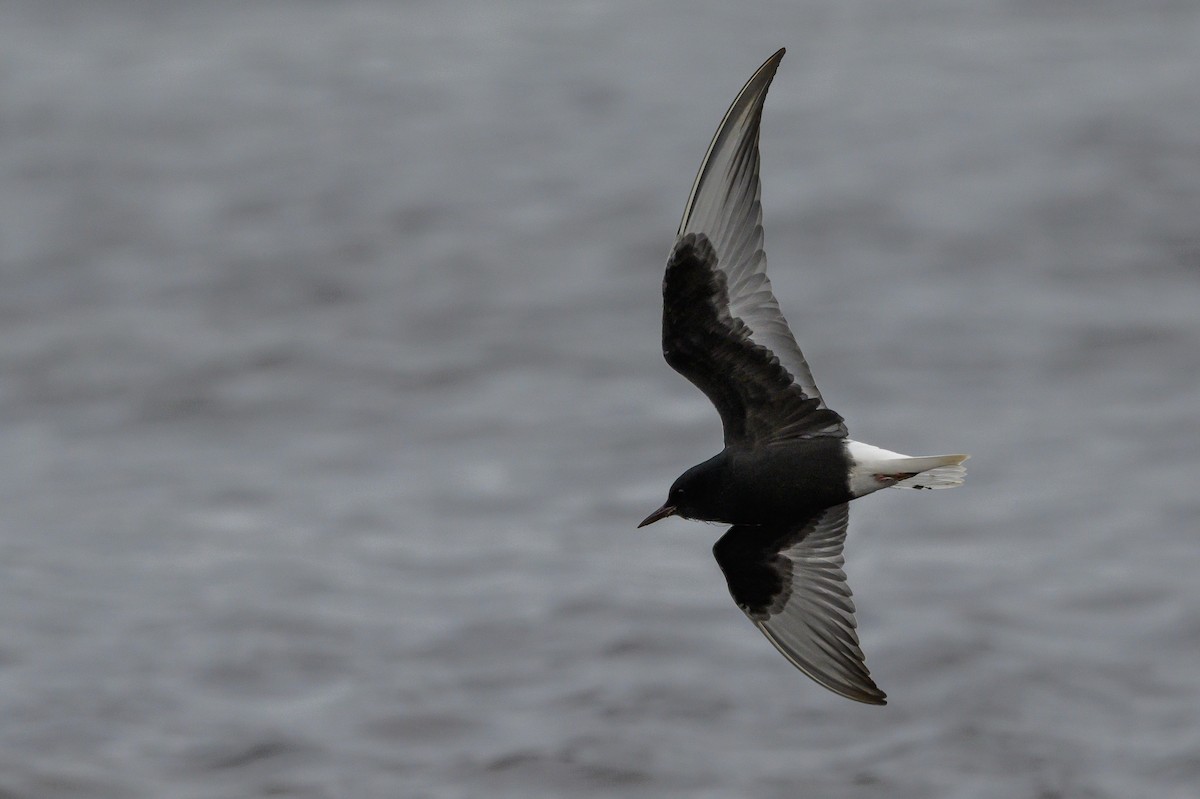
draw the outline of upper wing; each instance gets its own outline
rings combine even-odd
[[[757,340],[745,321],[733,315],[724,271],[720,270],[716,254],[706,235],[688,233],[679,239],[667,266],[664,282],[663,353],[668,363],[702,390],[716,407],[723,421],[725,446],[805,436],[848,436],[843,419],[796,383],[777,355]]]
[[[736,603],[790,662],[823,686],[843,696],[868,704],[886,704],[886,695],[872,682],[857,636],[853,602],[843,569],[842,550],[848,522],[848,503],[826,509],[798,526],[783,530],[768,527],[739,525],[730,528],[714,547],[714,553]]]
[[[669,363],[710,396],[726,423],[726,443],[731,443],[730,423],[739,415],[760,413],[757,422],[792,428],[788,435],[847,435],[841,418],[831,412],[816,415],[798,427],[792,411],[772,420],[779,406],[764,414],[754,403],[794,385],[793,400],[807,400],[806,413],[826,409],[809,368],[781,312],[765,272],[759,170],[759,134],[763,102],[784,51],[780,49],[758,70],[737,96],[717,129],[690,194],[664,281],[664,349]],[[731,356],[743,358],[753,351],[752,375],[731,375],[728,362],[711,363],[704,352],[678,352],[698,338],[725,339]],[[744,392],[742,408],[725,407],[733,388],[717,385],[748,377],[758,377],[758,384]],[[706,304],[703,314],[693,314],[677,307],[686,300]],[[686,275],[672,275],[672,270],[681,266]],[[709,327],[698,331],[694,325],[703,323]],[[705,239],[711,252],[703,251]]]

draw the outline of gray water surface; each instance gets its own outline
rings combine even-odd
[[[972,797],[1195,797],[1200,780],[1200,60],[1200,7],[1193,2],[1087,3],[960,0],[726,3],[145,3],[11,2],[0,31],[0,797]],[[709,550],[722,528],[675,520],[635,531],[680,471],[720,448],[719,420],[703,396],[662,362],[658,340],[662,267],[694,173],[726,104],[776,47],[789,47],[767,104],[763,135],[766,244],[776,291],[827,399],[859,439],[902,452],[971,452],[968,485],[952,492],[883,492],[854,505],[846,559],[866,653],[890,706],[863,707],[826,692],[786,664],[733,605]]]

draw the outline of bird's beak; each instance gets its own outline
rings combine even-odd
[[[638,525],[638,529],[668,517],[674,515],[676,511],[676,507],[668,504],[663,506],[652,513]]]

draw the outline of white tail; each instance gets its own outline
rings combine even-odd
[[[852,495],[858,497],[886,487],[929,489],[949,488],[962,484],[966,473],[965,467],[961,465],[969,456],[960,454],[950,455],[911,457],[854,441],[848,440],[846,444],[851,463],[849,482]]]

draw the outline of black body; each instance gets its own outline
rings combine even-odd
[[[851,499],[848,483],[849,461],[842,439],[829,437],[786,440],[758,447],[728,447],[712,458],[686,471],[672,487],[668,502],[676,507],[676,514],[687,518],[744,525],[776,525],[781,522],[808,518],[818,512]]]

